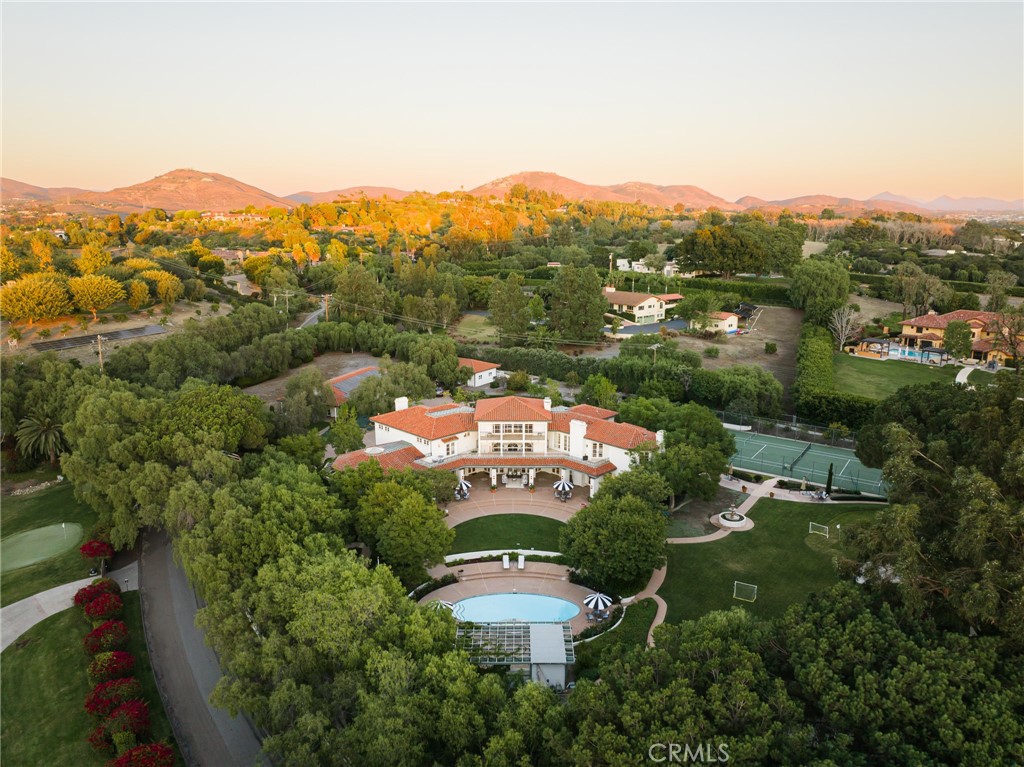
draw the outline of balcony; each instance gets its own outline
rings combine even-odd
[[[507,442],[538,442],[546,440],[547,435],[543,433],[495,433],[481,433],[477,436],[481,442],[490,442],[490,443],[502,441]]]

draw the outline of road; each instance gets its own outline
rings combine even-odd
[[[208,703],[209,696],[222,673],[215,652],[205,643],[203,633],[194,623],[200,603],[181,568],[173,560],[170,541],[164,533],[147,535],[140,559],[140,592],[151,663],[176,740],[187,764],[198,767],[249,767],[255,764],[270,765],[261,751],[259,740],[246,717],[234,717]]]
[[[319,317],[323,314],[325,308],[321,307],[308,316],[300,325],[300,328],[309,326],[315,324],[319,321]]]

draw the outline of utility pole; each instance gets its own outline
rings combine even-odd
[[[104,365],[102,343],[105,338],[101,335],[97,335],[97,346],[99,358],[99,366],[102,374],[104,369]]]
[[[325,316],[325,322],[329,322],[329,299],[332,298],[332,294],[322,294]]]
[[[654,353],[653,362],[652,364],[656,365],[656,361],[657,351],[662,344],[658,343],[647,347],[650,349],[652,349]]]

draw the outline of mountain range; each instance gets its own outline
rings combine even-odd
[[[46,203],[62,211],[100,214],[140,212],[147,209],[225,211],[242,209],[249,205],[261,208],[269,206],[290,208],[301,203],[313,203],[361,197],[401,199],[412,193],[392,187],[356,186],[322,192],[303,191],[281,197],[224,175],[187,169],[178,169],[141,183],[102,192],[71,187],[45,188],[6,178],[0,179],[0,193],[4,205],[13,207]],[[1007,201],[984,197],[952,198],[944,196],[927,202],[885,192],[866,200],[817,194],[772,201],[746,195],[732,202],[693,185],[659,185],[643,182],[629,182],[605,186],[588,184],[548,172],[524,172],[494,180],[470,190],[472,195],[503,197],[516,184],[561,195],[568,199],[620,202],[640,202],[654,206],[671,208],[677,205],[692,209],[715,207],[725,211],[758,210],[775,211],[787,208],[792,211],[817,214],[824,208],[831,208],[841,215],[855,215],[874,210],[893,212],[903,211],[925,215],[948,212],[1007,211],[1024,212],[1024,200]]]

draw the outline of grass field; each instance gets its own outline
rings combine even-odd
[[[491,322],[489,317],[473,314],[465,314],[453,331],[453,335],[461,336],[472,342],[485,342],[497,339],[497,329]]]
[[[80,525],[86,536],[96,523],[97,515],[86,505],[75,500],[71,483],[65,482],[57,486],[23,496],[6,496],[0,507],[0,528],[4,537],[29,530],[63,522],[74,522]],[[4,573],[0,583],[0,604],[5,606],[41,591],[88,576],[89,567],[80,555],[77,545],[57,556],[20,569]]]
[[[589,642],[582,643],[576,647],[576,664],[577,676],[597,676],[596,669],[607,655],[619,648],[639,647],[646,645],[648,631],[657,611],[657,606],[653,599],[645,599],[627,607],[622,623],[615,630],[607,632]]]
[[[564,525],[557,521],[544,517],[525,514],[503,514],[480,517],[465,522],[455,527],[456,537],[450,550],[450,554],[497,549],[533,549],[545,551],[559,551],[558,544],[559,532]]]
[[[802,601],[811,593],[828,587],[838,581],[832,558],[840,552],[841,538],[835,538],[837,522],[844,529],[871,519],[883,507],[866,505],[828,505],[761,499],[749,513],[756,526],[751,531],[731,534],[724,539],[700,544],[680,544],[669,546],[667,578],[658,593],[668,604],[667,620],[671,622],[698,618],[710,611],[742,606],[761,617],[777,617],[792,604]],[[738,581],[758,585],[757,601],[748,603],[733,599],[733,582]],[[808,522],[830,525],[831,539],[808,534]]]
[[[97,722],[83,710],[85,697],[91,689],[86,672],[89,660],[82,648],[82,638],[91,628],[78,608],[69,608],[37,624],[0,655],[2,698],[0,702],[0,759],[5,767],[38,767],[42,765],[75,765],[81,767],[102,767],[108,760],[95,753],[86,742],[87,735]],[[140,604],[137,591],[123,594],[125,605],[124,619],[130,628],[131,638],[128,648],[136,657],[136,676],[142,684],[144,698],[150,706],[153,739],[174,742],[149,665],[142,628]]]
[[[910,385],[935,382],[943,382],[952,385],[959,368],[951,365],[942,367],[926,365],[914,362],[890,360],[875,360],[836,353],[834,360],[836,385],[839,391],[881,400],[896,392],[899,388]]]

